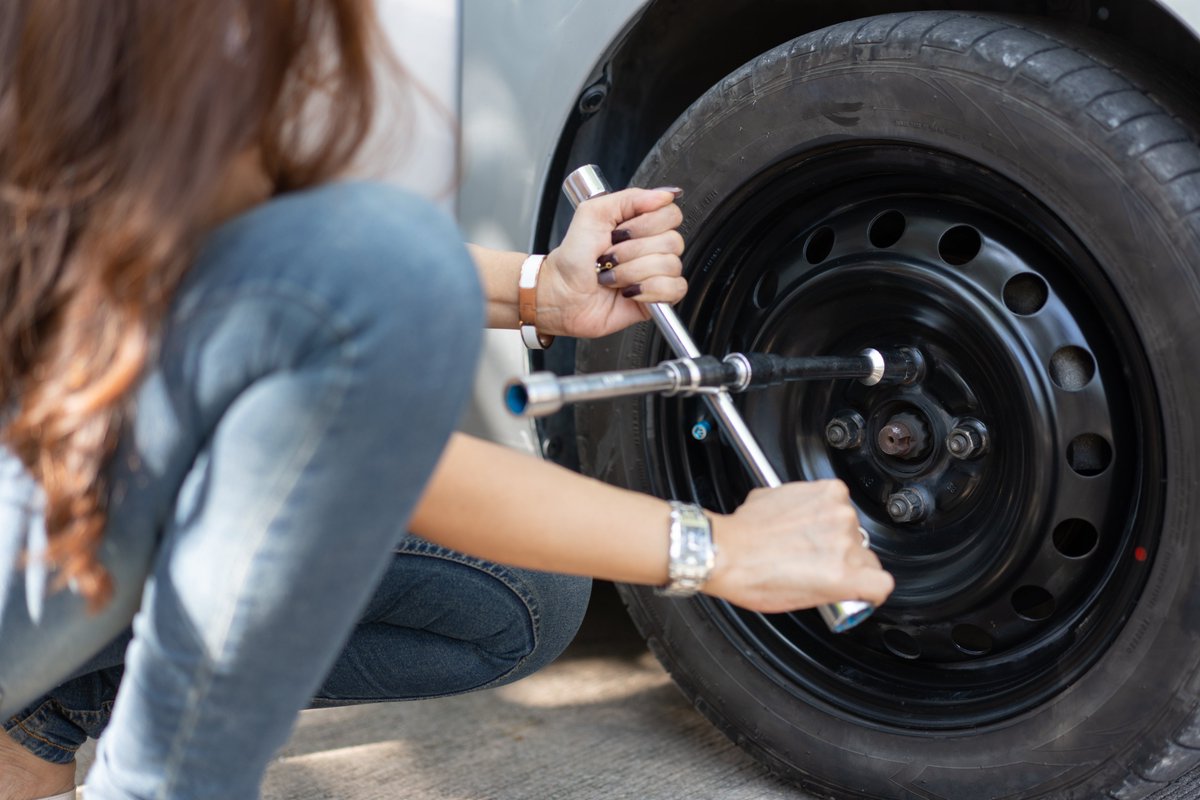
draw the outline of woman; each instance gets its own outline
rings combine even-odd
[[[801,608],[851,596],[882,603],[893,583],[860,540],[844,486],[830,482],[755,492],[735,514],[709,516],[605,485],[452,431],[466,397],[481,323],[547,335],[601,336],[646,318],[645,304],[683,297],[674,190],[628,190],[582,204],[562,244],[543,260],[463,246],[450,221],[397,189],[332,181],[347,166],[370,122],[374,33],[365,0],[12,0],[0,7],[0,165],[4,222],[0,229],[0,395],[6,406],[0,467],[0,663],[24,665],[0,674],[8,737],[0,737],[0,800],[74,796],[74,749],[103,730],[88,799],[255,797],[263,771],[302,707],[432,696],[511,682],[550,661],[570,641],[587,601],[587,576],[697,590],[764,612]],[[694,545],[698,563],[668,556],[670,544]]]

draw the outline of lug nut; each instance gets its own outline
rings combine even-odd
[[[825,437],[828,444],[835,449],[850,449],[859,447],[863,442],[865,435],[865,423],[862,417],[855,412],[849,412],[831,419],[827,424],[825,430]]]
[[[959,420],[954,428],[947,436],[945,443],[948,452],[955,458],[963,460],[971,459],[983,454],[987,448],[988,440],[987,429],[982,423],[974,419],[967,418]]]
[[[925,519],[932,510],[932,501],[920,490],[909,488],[905,488],[887,497],[886,510],[890,518],[897,523],[919,522]]]

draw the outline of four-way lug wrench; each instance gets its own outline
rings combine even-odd
[[[869,386],[881,383],[911,383],[920,376],[923,362],[919,351],[908,348],[885,352],[869,348],[854,357],[825,356],[809,357],[788,357],[763,353],[732,353],[719,360],[710,355],[664,361],[655,367],[563,376],[545,370],[510,380],[505,388],[505,402],[510,412],[517,416],[538,417],[553,414],[568,404],[655,393],[665,396],[706,394],[711,395],[724,391],[737,393],[804,380],[857,379]]]
[[[706,403],[723,428],[728,439],[757,483],[764,487],[779,487],[782,481],[735,406],[729,391],[719,388],[703,394]],[[695,361],[702,356],[687,329],[669,305],[660,302],[649,305],[652,318],[673,352],[682,361]],[[564,181],[563,190],[574,209],[585,200],[610,192],[611,188],[596,165],[586,165],[575,170]],[[850,629],[871,615],[875,608],[869,603],[858,600],[846,600],[818,607],[820,615],[831,631],[840,632]],[[860,528],[864,538],[864,546],[869,546],[869,539],[865,530]]]

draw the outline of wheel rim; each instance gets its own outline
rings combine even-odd
[[[690,246],[689,296],[681,311],[705,353],[757,350],[795,355],[852,354],[866,347],[917,347],[927,360],[926,375],[912,386],[867,387],[855,382],[796,384],[738,398],[748,423],[786,479],[843,478],[878,554],[897,579],[897,591],[886,606],[849,634],[831,635],[812,612],[762,616],[706,599],[704,609],[759,667],[806,699],[818,698],[836,713],[909,729],[976,727],[1019,713],[1068,686],[1108,648],[1140,591],[1156,541],[1162,497],[1159,413],[1140,347],[1123,308],[1094,260],[1058,219],[1003,177],[947,154],[873,143],[799,156],[755,177],[710,216],[706,237]],[[689,432],[706,411],[696,399],[648,400],[650,461],[663,490],[729,512],[752,487],[732,451],[713,436],[699,442]],[[866,435],[858,447],[834,448],[823,433],[829,421],[858,415]],[[887,511],[889,499],[905,489],[932,506],[924,519],[898,523]],[[898,456],[879,436],[897,420],[916,433],[917,447]],[[984,452],[958,459],[947,450],[947,437],[967,425]]]

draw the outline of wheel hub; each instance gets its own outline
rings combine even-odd
[[[890,418],[879,430],[876,439],[879,448],[885,455],[905,460],[917,460],[929,450],[929,426],[919,413],[903,411]]]

